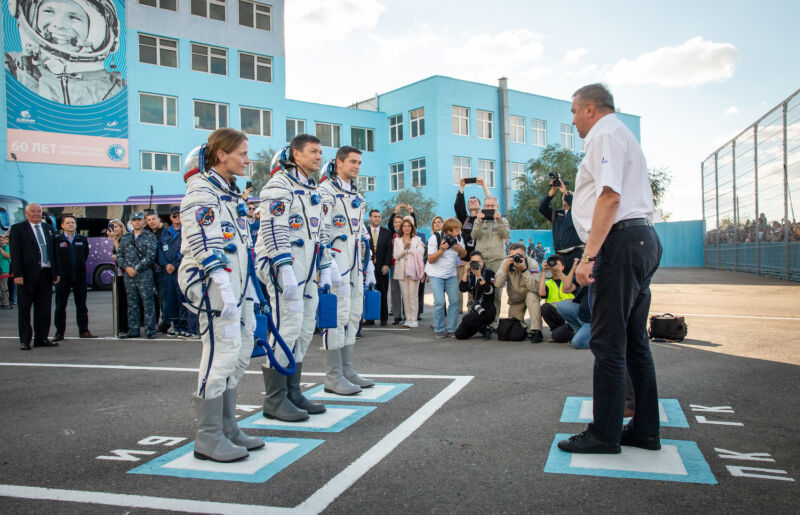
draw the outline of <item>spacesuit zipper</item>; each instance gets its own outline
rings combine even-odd
[[[346,222],[351,234],[351,236],[354,235],[353,228],[352,230],[352,225],[346,205],[344,201],[343,197],[339,197],[340,202],[341,201],[345,214],[347,218]]]
[[[306,223],[307,232],[308,234],[309,240],[312,240],[312,237],[309,225],[309,219],[306,212],[305,205],[301,199],[300,204],[301,202],[301,207],[303,212]]]

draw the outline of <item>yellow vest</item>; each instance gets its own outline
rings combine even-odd
[[[563,291],[564,281],[562,280],[560,286],[552,279],[548,279],[546,282],[547,288],[547,292],[546,303],[553,303],[574,298],[574,295],[570,293],[564,293]]]

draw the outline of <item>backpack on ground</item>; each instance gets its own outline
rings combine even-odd
[[[650,318],[650,326],[649,335],[651,340],[662,341],[666,340],[682,342],[687,335],[688,328],[683,316],[675,316],[669,313],[661,315],[652,315]]]
[[[504,318],[499,320],[497,330],[498,341],[521,341],[525,340],[527,336],[527,332],[525,328],[519,320],[515,318]]]

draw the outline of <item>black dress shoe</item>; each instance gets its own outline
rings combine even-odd
[[[381,320],[380,325],[381,327],[385,327],[388,326],[388,321],[386,320]]]
[[[587,429],[586,431],[572,436],[566,440],[563,440],[558,443],[558,448],[564,451],[574,453],[597,454],[618,454],[622,452],[619,444],[615,444],[603,442],[594,437]]]
[[[31,349],[31,345],[28,343],[21,343],[20,346],[20,350],[26,351],[30,351]]]
[[[157,332],[166,334],[170,327],[170,325],[171,324],[162,322],[162,323],[158,325],[157,330]]]
[[[492,331],[491,327],[487,327],[481,331],[485,340],[490,340],[492,337]]]
[[[398,318],[395,318],[392,324],[393,326],[400,325],[402,322],[402,320]]]
[[[54,342],[56,342],[64,340],[64,335],[61,333],[56,333],[53,339]]]
[[[53,341],[48,338],[44,338],[43,340],[34,341],[34,347],[51,347],[58,346],[58,343],[57,343]]]
[[[656,451],[661,449],[660,440],[659,436],[647,436],[634,433],[628,425],[623,427],[621,439],[621,445],[637,447],[643,449]]]

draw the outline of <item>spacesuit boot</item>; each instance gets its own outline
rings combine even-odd
[[[288,397],[291,402],[297,407],[308,412],[310,414],[319,414],[323,413],[327,410],[323,404],[314,403],[304,396],[300,388],[302,366],[302,362],[296,363],[296,369],[294,374],[287,377]]]
[[[342,361],[342,371],[345,378],[352,383],[361,387],[362,388],[366,388],[373,387],[375,383],[372,380],[363,378],[354,371],[353,366],[354,345],[346,345],[341,349]]]
[[[241,431],[236,421],[236,408],[237,388],[225,390],[223,397],[223,432],[224,436],[236,445],[244,447],[249,451],[262,448],[266,445],[263,440],[259,438],[250,436]]]
[[[263,408],[263,413],[264,417],[276,419],[287,422],[297,422],[309,419],[308,412],[295,406],[287,397],[287,377],[281,374],[276,370],[262,365],[262,372],[264,377],[265,389],[265,398]]]
[[[342,349],[324,351],[326,366],[328,370],[325,377],[324,386],[324,392],[333,393],[340,395],[354,395],[361,392],[361,387],[352,383],[343,376]]]
[[[249,456],[247,449],[242,446],[234,444],[223,435],[223,395],[212,399],[206,399],[195,397],[198,422],[198,430],[194,444],[194,457],[198,459],[226,463],[243,459]]]

